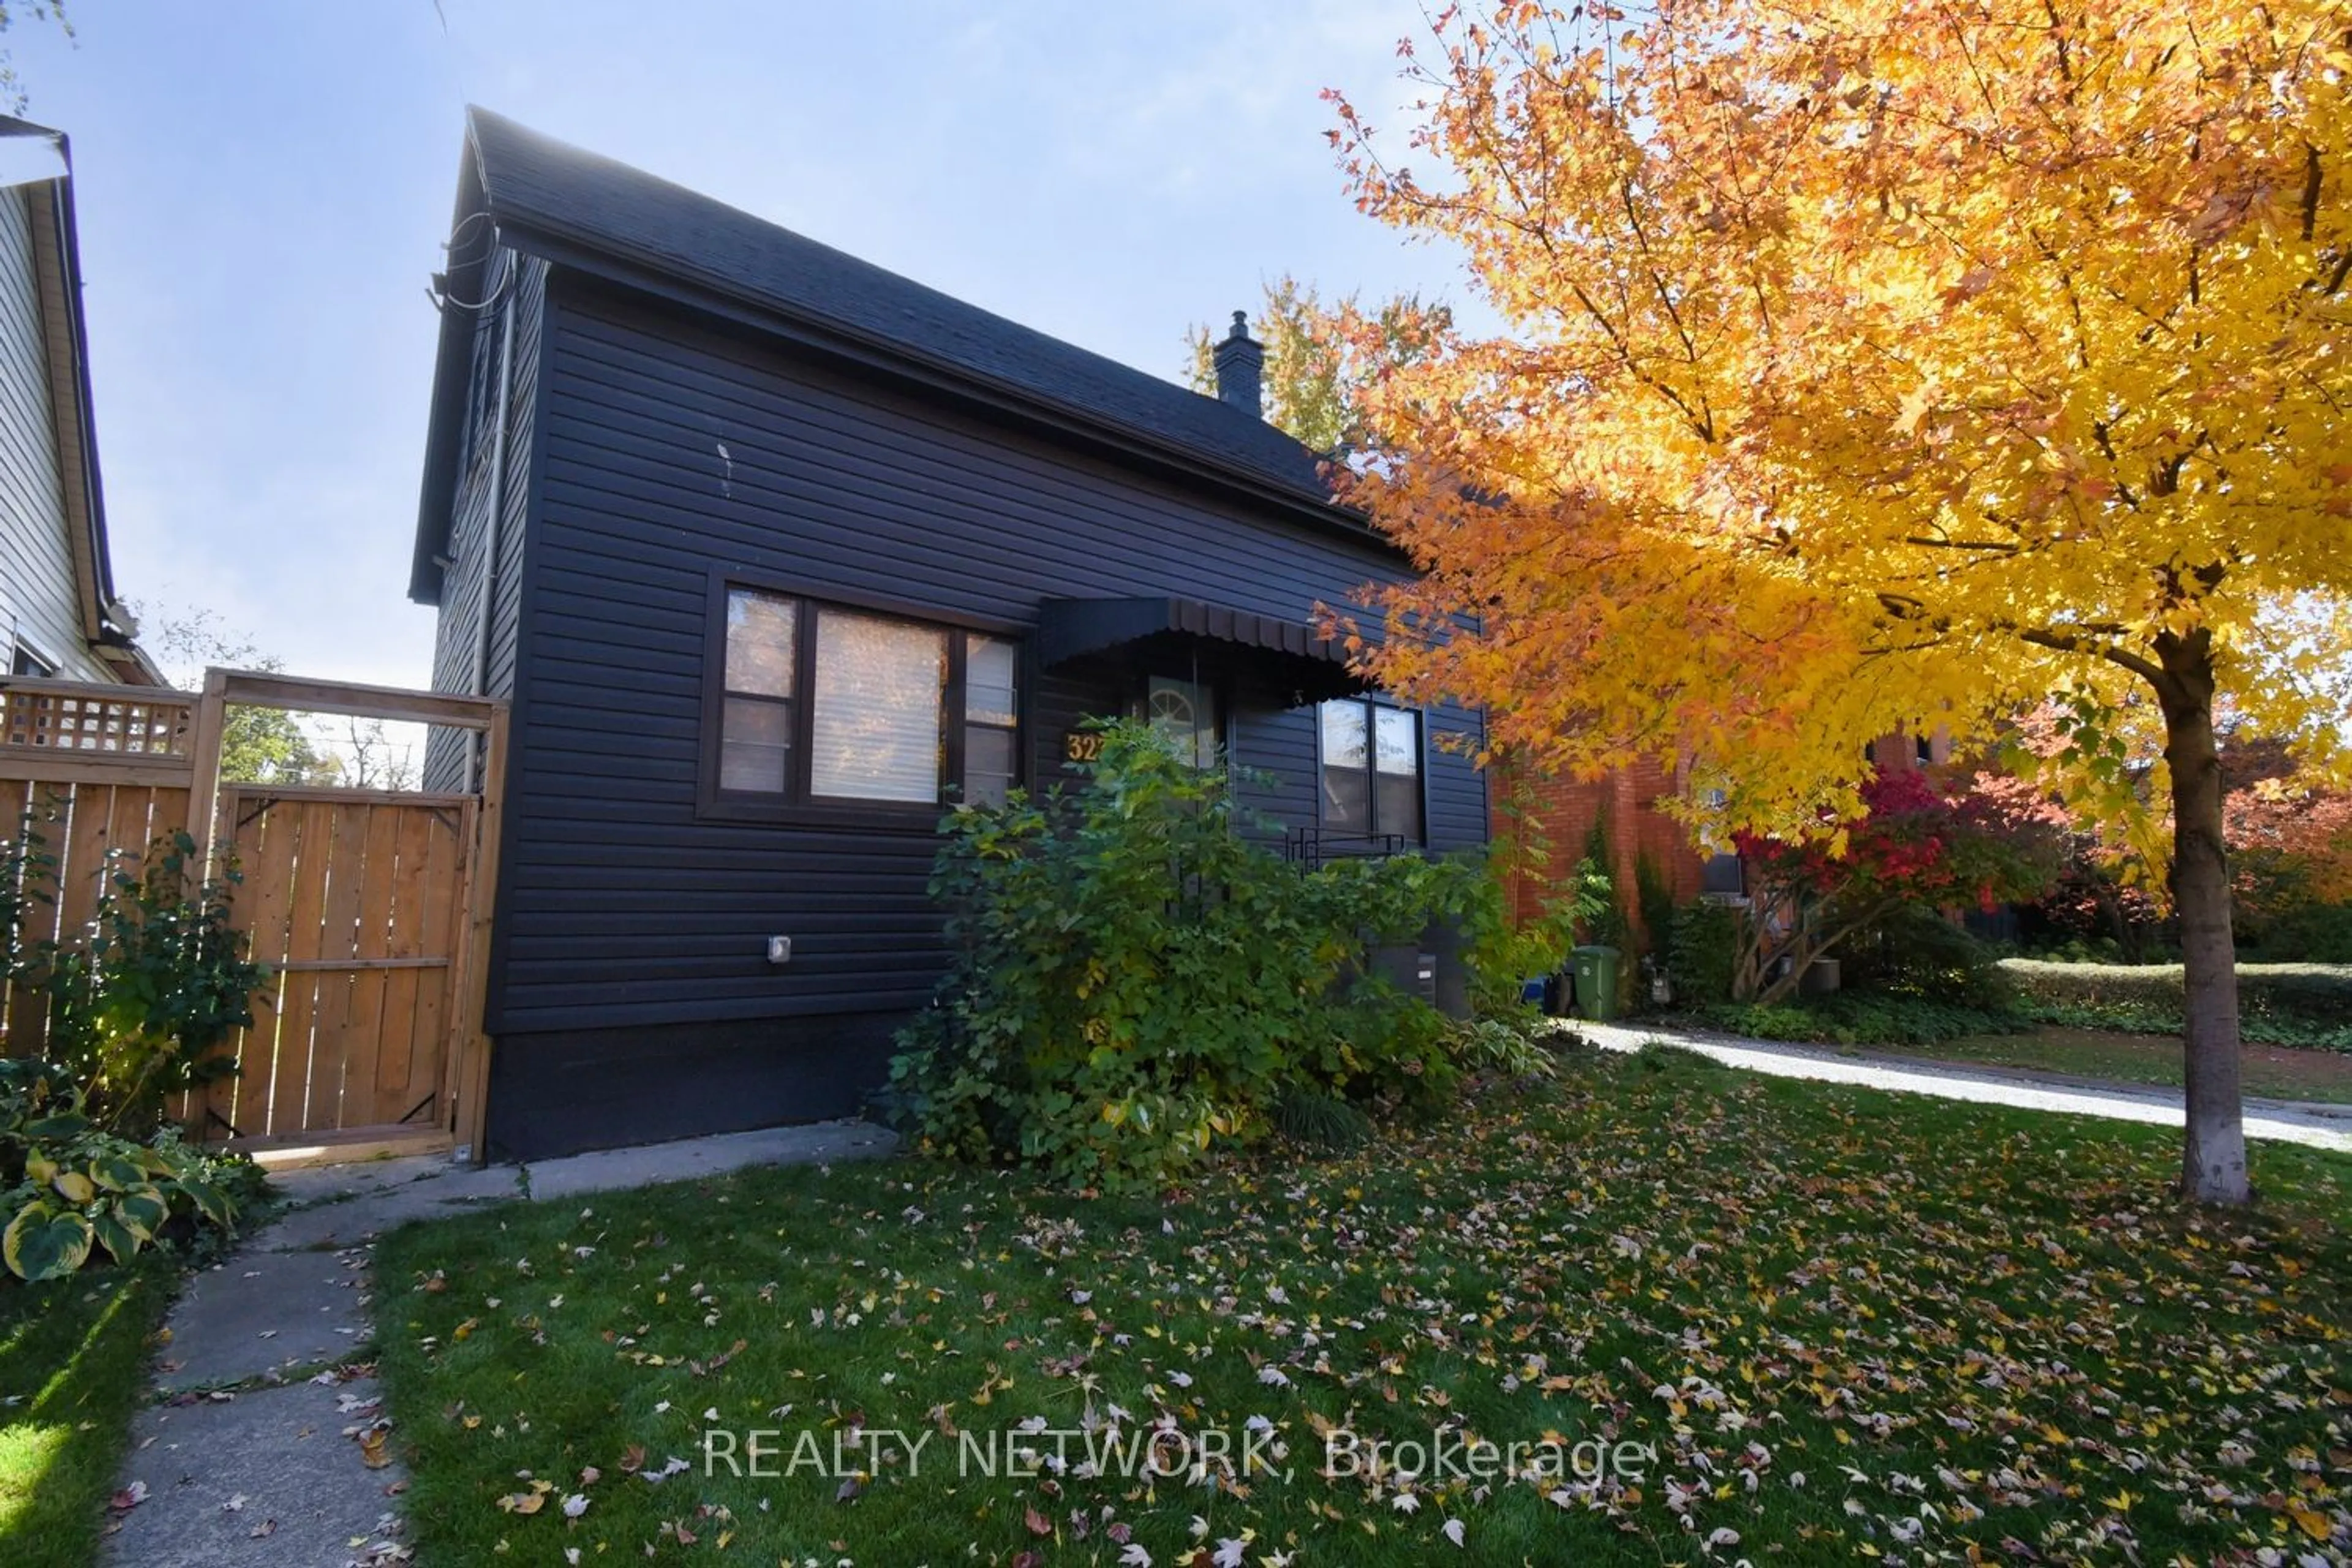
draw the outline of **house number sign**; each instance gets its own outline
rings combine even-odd
[[[1099,760],[1102,749],[1102,735],[1095,731],[1072,731],[1066,736],[1065,746],[1066,760],[1074,763],[1090,763]]]

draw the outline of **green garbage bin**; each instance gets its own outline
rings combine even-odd
[[[1620,1016],[1619,951],[1610,946],[1591,945],[1574,948],[1571,953],[1577,1015],[1593,1020],[1608,1020]]]

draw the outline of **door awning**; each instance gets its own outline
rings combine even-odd
[[[1155,596],[1129,598],[1048,599],[1041,605],[1036,643],[1042,666],[1049,669],[1078,658],[1133,647],[1212,642],[1243,652],[1244,662],[1265,669],[1274,685],[1294,688],[1307,700],[1363,691],[1369,687],[1348,668],[1345,647],[1302,623],[1185,598]]]

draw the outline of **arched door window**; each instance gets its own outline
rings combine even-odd
[[[1141,715],[1151,726],[1169,737],[1197,767],[1207,768],[1218,765],[1223,740],[1221,720],[1214,687],[1205,682],[1154,675],[1149,679]]]

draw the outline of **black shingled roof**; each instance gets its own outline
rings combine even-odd
[[[1279,430],[1226,404],[1044,334],[672,183],[560,142],[478,107],[469,109],[469,130],[490,214],[500,226],[535,230],[734,297],[802,322],[830,330],[1113,428],[1212,468],[1318,505],[1329,501],[1314,453]]]

